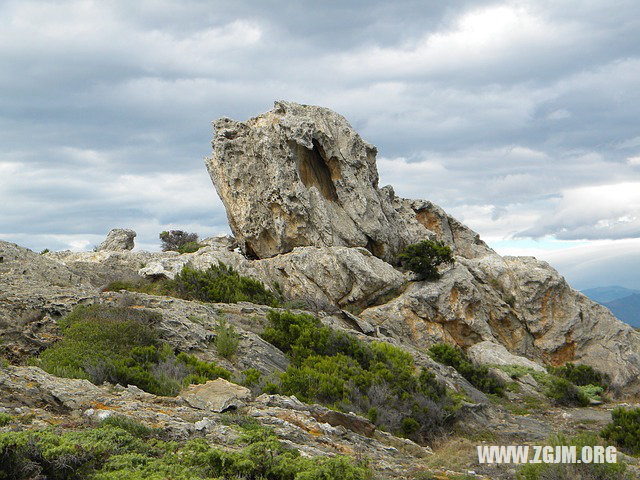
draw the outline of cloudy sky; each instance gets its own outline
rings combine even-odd
[[[0,4],[0,238],[35,249],[92,249],[113,226],[135,228],[140,248],[157,249],[160,230],[177,227],[207,235],[227,232],[226,215],[202,163],[210,153],[211,121],[222,116],[243,120],[270,109],[277,98],[330,107],[345,116],[366,140],[378,146],[381,185],[392,184],[400,196],[431,199],[478,232],[498,253],[536,255],[558,268],[576,288],[615,284],[640,289],[640,4],[636,1],[378,1],[228,1],[168,0],[54,1],[3,0]]]

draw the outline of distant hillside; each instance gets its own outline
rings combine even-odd
[[[636,294],[640,294],[640,290],[634,290],[619,286],[606,286],[604,287],[599,287],[587,289],[581,291],[584,295],[597,302],[602,304],[627,297]]]
[[[626,297],[616,299],[609,302],[601,303],[605,306],[610,309],[613,314],[618,318],[634,327],[640,327],[640,294],[636,293],[637,294],[630,295]]]

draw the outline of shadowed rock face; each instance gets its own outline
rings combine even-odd
[[[332,246],[365,247],[376,256],[389,261],[407,244],[416,242],[428,236],[429,231],[412,210],[397,210],[392,188],[379,189],[375,159],[377,150],[362,139],[342,116],[324,108],[277,101],[273,110],[243,123],[224,118],[215,122],[214,152],[206,163],[213,182],[225,206],[231,228],[245,253],[258,258],[265,258],[288,252],[299,246]]]

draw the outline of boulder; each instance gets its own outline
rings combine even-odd
[[[467,355],[476,363],[487,365],[514,365],[529,368],[541,372],[546,372],[545,368],[538,364],[524,357],[512,354],[502,345],[488,341],[483,341],[471,346],[467,351]]]
[[[97,251],[119,251],[132,250],[134,247],[134,239],[137,235],[135,231],[128,229],[120,229],[116,228],[111,230],[104,241],[98,246]]]
[[[380,258],[391,260],[405,246],[425,238],[429,233],[413,212],[406,219],[394,208],[392,187],[378,188],[378,174],[375,162],[377,149],[366,142],[354,131],[345,118],[325,108],[280,101],[276,102],[273,110],[243,123],[224,118],[214,122],[213,157],[206,159],[207,168],[226,209],[230,226],[243,251],[252,257],[265,258],[292,251],[297,246],[335,246],[364,247]]]
[[[227,381],[221,378],[198,385],[191,385],[179,395],[192,407],[203,410],[207,410],[218,413],[222,412],[231,408],[237,408],[243,406],[245,402],[251,399],[251,391],[247,388]]]
[[[244,272],[259,278],[269,286],[277,282],[289,298],[304,300],[308,303],[320,306],[328,304],[341,307],[351,305],[364,307],[372,303],[377,299],[398,289],[406,282],[405,276],[389,264],[372,255],[369,251],[363,248],[329,247],[297,247],[290,253],[266,259],[249,262],[245,267]]]
[[[350,413],[344,413],[333,410],[324,409],[313,416],[320,422],[335,426],[342,426],[349,430],[364,436],[371,437],[376,429],[375,425],[368,420],[360,416]]]

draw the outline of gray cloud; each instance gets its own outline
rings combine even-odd
[[[221,116],[243,119],[267,110],[277,98],[327,106],[345,115],[366,140],[378,146],[381,183],[391,183],[400,195],[432,199],[491,241],[552,235],[564,239],[619,239],[639,237],[638,202],[632,191],[640,182],[640,129],[636,126],[640,108],[640,4],[630,0],[611,5],[600,2],[503,1],[479,2],[318,2],[162,0],[130,2],[8,0],[0,8],[0,236],[34,248],[89,248],[115,225],[136,228],[140,246],[157,249],[157,232],[170,227],[195,229],[203,235],[227,230],[225,213],[201,162],[210,153],[211,121]]]

